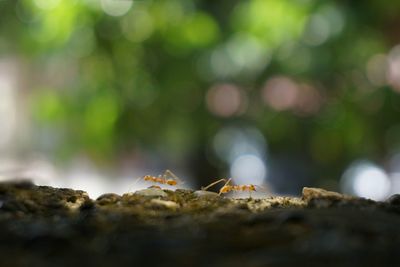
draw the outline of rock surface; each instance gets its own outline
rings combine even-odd
[[[270,197],[259,199],[238,199],[180,189],[174,191],[157,189],[119,195],[110,193],[101,196],[96,200],[91,200],[84,191],[37,186],[29,182],[0,183],[0,266],[191,266],[386,266],[400,266],[399,252],[400,244],[400,207],[395,197],[386,202],[379,202],[346,196],[316,188],[304,188],[302,198],[286,197]]]

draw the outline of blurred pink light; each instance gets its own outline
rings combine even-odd
[[[268,80],[262,90],[262,97],[265,103],[273,109],[277,111],[281,111],[286,110],[291,108],[295,105],[298,94],[298,88],[297,84],[290,79],[286,77],[282,76],[277,76],[279,77],[274,77]]]
[[[15,143],[18,124],[17,112],[18,110],[18,90],[16,81],[17,77],[17,69],[15,65],[12,60],[0,60],[0,128],[0,150],[13,147]]]
[[[305,116],[314,114],[318,112],[322,103],[322,98],[320,93],[317,88],[307,84],[298,84],[288,77],[282,76],[277,76],[268,80],[262,90],[262,97],[265,103],[273,109],[277,111],[292,110],[296,115]]]
[[[316,114],[319,110],[322,104],[322,98],[317,88],[314,87],[310,85],[304,84],[303,84],[299,86],[299,93],[294,110],[295,110],[296,114],[302,116],[306,116]]]
[[[230,84],[220,84],[212,87],[208,90],[206,97],[206,101],[208,109],[214,114],[221,117],[229,117],[236,114],[240,113],[245,105],[244,97],[242,93],[237,86]]]

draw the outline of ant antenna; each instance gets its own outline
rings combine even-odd
[[[202,187],[201,190],[206,190],[215,185],[221,182],[221,181],[225,181],[226,183],[226,179],[223,178],[219,180],[212,183],[205,187]]]
[[[128,192],[130,192],[133,188],[143,177],[140,177],[136,179],[134,183],[132,183],[132,185],[128,188]]]
[[[132,186],[137,184],[138,182],[144,178],[144,176],[142,177],[137,178],[133,184],[132,185]]]

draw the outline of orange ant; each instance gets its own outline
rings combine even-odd
[[[167,170],[161,175],[160,175],[157,177],[149,175],[146,175],[138,179],[140,180],[141,179],[155,183],[164,184],[172,186],[175,186],[179,183],[183,183],[176,175],[169,170]],[[151,186],[156,188],[157,187],[159,188],[159,186],[153,186]]]
[[[256,191],[256,185],[251,184],[247,185],[230,185],[232,178],[230,178],[227,180],[223,178],[210,184],[207,186],[202,188],[202,190],[206,190],[211,187],[223,181],[225,182],[224,186],[220,188],[219,193],[219,195],[228,193],[234,191],[247,191],[250,193],[250,197],[251,197],[251,193],[252,191]]]

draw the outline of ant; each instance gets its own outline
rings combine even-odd
[[[178,183],[178,182],[182,184],[183,182],[173,173],[169,170],[165,170],[165,172],[157,177],[149,175],[146,175],[138,179],[138,180],[142,179],[146,181],[149,181],[155,183],[164,184],[172,186],[176,186]],[[155,185],[151,187],[158,188],[160,187]]]
[[[232,191],[247,191],[250,193],[250,197],[251,197],[251,193],[252,191],[256,191],[256,185],[251,184],[247,185],[230,185],[232,178],[230,178],[227,180],[223,178],[210,184],[207,186],[202,188],[202,190],[206,190],[211,187],[223,181],[225,182],[224,186],[220,188],[219,193],[219,195],[228,193]]]

